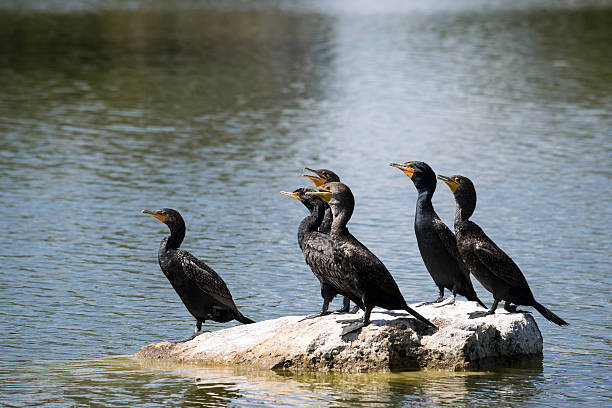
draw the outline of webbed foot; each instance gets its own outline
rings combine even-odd
[[[504,309],[509,312],[512,313],[527,313],[531,314],[531,311],[517,309],[517,306],[515,305],[509,304],[507,301],[504,305]]]
[[[437,308],[452,304],[456,303],[455,302],[455,296],[453,295],[451,295],[443,301],[439,303],[435,302],[436,304],[433,305],[433,307]]]
[[[438,297],[437,299],[433,301],[425,302],[420,303],[413,307],[419,307],[427,305],[431,305],[439,303],[444,301],[444,298],[442,297]]]
[[[351,333],[356,332],[360,330],[368,324],[364,324],[361,320],[358,320],[354,323],[350,324],[344,327],[343,328],[341,335],[341,337]]]
[[[204,333],[206,331],[200,331],[194,332],[194,334],[188,338],[183,340],[178,341],[177,343],[182,343],[190,341],[194,339],[198,336]]]
[[[330,314],[332,312],[326,311],[328,312],[322,312],[317,314],[309,315],[303,318],[298,321],[299,322],[306,320],[313,319],[319,317],[325,316]]]
[[[469,319],[473,319],[481,317],[484,317],[496,313],[493,311],[488,310],[486,311],[477,311],[469,313],[468,312],[469,318]]]

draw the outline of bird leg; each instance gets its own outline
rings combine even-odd
[[[430,305],[442,302],[444,299],[444,288],[443,286],[439,286],[439,295],[437,299],[433,301],[419,303],[414,307],[419,307],[427,305]]]
[[[336,311],[336,313],[348,313],[350,309],[350,300],[349,298],[345,296],[343,299],[343,304],[342,308]]]
[[[177,342],[177,343],[181,343],[186,342],[192,340],[198,336],[203,333],[202,328],[202,323],[204,323],[204,320],[201,320],[197,319],[196,322],[193,335],[186,339]]]
[[[479,317],[483,317],[489,315],[494,314],[497,307],[500,301],[500,300],[495,299],[490,309],[486,311],[478,311],[469,313],[469,317],[470,319],[474,319]]]
[[[344,328],[341,334],[341,336],[358,331],[359,330],[368,325],[369,325],[370,321],[370,317],[373,306],[368,306],[370,307],[366,307],[364,315],[361,321],[358,320],[356,325],[349,325],[348,327]]]
[[[507,311],[511,313],[532,313],[529,311],[521,310],[517,309],[517,306],[515,305],[511,305],[509,301],[505,301],[504,305],[504,309]]]
[[[330,314],[328,310],[329,304],[331,300],[330,298],[325,298],[323,303],[321,312],[320,313],[307,316],[299,320],[299,322],[323,316]]]
[[[450,296],[446,299],[440,303],[436,304],[433,305],[433,307],[437,308],[452,304],[456,303],[455,302],[456,290],[457,289],[453,288],[451,296]]]

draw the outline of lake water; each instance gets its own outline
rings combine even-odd
[[[612,4],[608,2],[505,1],[377,2],[253,2],[36,1],[3,1],[0,7],[0,201],[3,205],[0,244],[0,403],[9,406],[355,406],[429,406],[447,404],[478,406],[611,406],[612,194]],[[426,160],[439,174],[463,174],[473,179],[480,199],[473,219],[519,263],[538,299],[571,324],[560,328],[534,314],[544,337],[544,360],[522,366],[478,373],[418,372],[360,375],[268,372],[247,369],[146,366],[131,355],[148,343],[186,338],[194,322],[159,269],[156,258],[158,243],[168,232],[164,225],[140,214],[140,209],[177,208],[184,216],[188,229],[183,247],[208,263],[225,279],[242,313],[256,320],[316,312],[321,303],[317,282],[304,262],[296,241],[297,226],[306,210],[278,193],[308,184],[300,175],[303,166],[332,168],[353,189],[357,203],[350,229],[388,266],[409,303],[433,299],[438,293],[420,259],[413,230],[416,192],[410,180],[388,162]],[[447,224],[452,224],[454,201],[446,186],[440,184],[433,203]],[[490,304],[492,296],[475,283],[482,300]],[[204,327],[213,330],[234,325],[209,323]]]

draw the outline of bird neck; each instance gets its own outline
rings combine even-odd
[[[175,225],[170,228],[170,235],[167,236],[165,244],[165,249],[166,251],[175,249],[179,248],[184,238],[185,234],[185,228],[184,224],[182,225]],[[163,245],[163,240],[162,243]]]
[[[301,222],[298,228],[298,242],[301,244],[306,234],[310,232],[316,231],[321,224],[324,217],[325,209],[323,205],[318,203],[316,204],[307,206],[311,212],[310,215],[306,216]]]
[[[348,229],[346,226],[352,215],[353,210],[352,206],[348,208],[343,208],[338,211],[333,213],[333,219],[330,233],[332,237],[336,236],[340,236],[348,233]]]
[[[458,202],[456,207],[455,222],[455,229],[460,228],[467,224],[469,220],[475,209],[475,202]]]
[[[419,189],[418,192],[418,197],[416,207],[417,212],[424,210],[433,210],[432,200],[433,192],[435,191],[428,189]]]
[[[319,231],[326,234],[329,234],[333,220],[333,215],[330,207],[327,205],[325,209],[324,216],[323,220],[319,228]]]

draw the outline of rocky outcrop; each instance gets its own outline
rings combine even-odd
[[[300,369],[349,372],[398,370],[426,368],[445,369],[480,369],[486,366],[503,364],[531,358],[542,358],[542,336],[534,319],[530,314],[510,313],[500,310],[494,315],[476,319],[468,319],[467,313],[476,310],[476,303],[459,300],[453,305],[436,308],[427,305],[416,309],[439,327],[435,332],[404,312],[375,309],[371,317],[372,323],[361,330],[343,335],[343,331],[363,314],[336,314],[305,320],[300,316],[291,316],[204,333],[192,340],[180,343],[162,342],[143,347],[136,355],[141,360],[161,360],[185,363],[250,365],[268,369]]]

